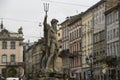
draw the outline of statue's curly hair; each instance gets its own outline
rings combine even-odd
[[[57,23],[59,21],[56,19],[52,19],[51,22],[51,24]]]

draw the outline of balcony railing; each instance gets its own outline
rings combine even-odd
[[[23,66],[25,64],[22,62],[7,62],[6,65],[9,66]]]

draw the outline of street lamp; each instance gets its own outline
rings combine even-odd
[[[87,73],[88,75],[91,79],[95,79],[93,77],[93,65],[95,58],[96,60],[95,56],[91,55],[86,58],[87,65],[88,63],[90,67],[90,71],[89,69]]]

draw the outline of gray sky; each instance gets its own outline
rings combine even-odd
[[[23,27],[23,31],[25,40],[23,41],[27,41],[30,40],[31,42],[36,41],[41,37],[43,36],[43,26],[41,27],[38,26],[40,21],[42,24],[44,17],[45,13],[44,15],[43,3],[47,3],[46,2],[50,4],[50,6],[48,14],[48,21],[49,23],[52,18],[55,18],[59,20],[59,24],[60,23],[65,20],[66,17],[68,16],[72,16],[76,14],[84,11],[88,8],[100,0],[0,0],[0,18],[5,18],[4,21],[4,27],[8,29],[8,30],[13,32],[17,32],[18,28],[21,26]]]

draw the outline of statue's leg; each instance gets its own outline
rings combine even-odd
[[[54,61],[53,63],[52,61],[54,55],[54,52],[55,48],[53,43],[52,42],[50,49],[50,53],[48,54],[50,54],[48,58],[47,57],[46,66],[47,68],[51,65],[53,65]],[[51,63],[52,62],[52,64],[49,63]]]
[[[55,67],[57,58],[58,57],[57,54],[54,54],[54,59],[53,63],[54,61],[53,67],[54,65],[53,70],[56,71]],[[54,52],[57,53],[57,52],[58,51]]]
[[[46,68],[48,69],[50,65],[53,65],[51,64],[50,64],[53,56],[55,54],[51,54],[48,58],[46,64]]]

